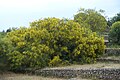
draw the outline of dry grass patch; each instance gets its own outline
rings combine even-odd
[[[119,64],[113,63],[98,63],[94,64],[90,64],[78,65],[73,65],[62,67],[55,67],[51,69],[66,69],[70,68],[77,69],[94,69],[98,68],[96,69],[101,68],[112,68],[119,69],[120,68],[120,64],[118,63]]]
[[[33,75],[21,74],[17,74],[9,72],[10,73],[4,73],[0,74],[0,80],[64,80],[66,79],[54,78],[49,78],[38,76]]]
[[[90,79],[83,79],[79,77],[75,78],[67,79],[56,78],[48,77],[44,77],[32,75],[22,74],[17,74],[9,72],[5,73],[0,74],[0,80],[92,80]]]

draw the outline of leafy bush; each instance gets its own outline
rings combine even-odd
[[[4,32],[0,32],[0,70],[2,71],[6,70],[5,71],[9,69],[7,58],[6,53],[7,55],[8,47],[11,47],[3,41],[5,41],[5,39],[2,39],[5,37],[6,33]],[[7,41],[7,40],[6,39],[6,41]]]
[[[11,49],[8,53],[7,55],[9,58],[9,62],[12,69],[28,68],[29,67],[42,67],[46,66],[46,65],[48,62],[48,53],[50,54],[51,51],[50,51],[49,47],[44,44],[42,44],[43,40],[47,39],[47,34],[49,33],[45,30],[37,30],[34,28],[22,28],[11,32],[7,34],[6,39],[9,39],[9,44],[12,45]]]
[[[79,23],[77,23],[72,20],[67,20],[55,18],[44,18],[46,19],[36,21],[31,23],[30,26],[32,27],[28,28],[21,28],[17,30],[12,31],[9,33],[7,35],[5,39],[9,40],[9,44],[13,46],[11,48],[7,55],[9,58],[9,62],[12,69],[28,68],[32,67],[36,68],[36,67],[55,66],[57,66],[61,64],[77,62],[82,63],[90,63],[95,61],[96,59],[96,57],[98,57],[103,54],[105,46],[104,45],[104,39],[96,35],[96,33],[91,32],[91,30],[81,27],[80,27]]]
[[[109,40],[112,44],[116,44],[120,45],[120,21],[113,23],[113,26],[112,24],[111,29],[109,33]]]

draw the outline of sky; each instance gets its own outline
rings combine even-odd
[[[120,0],[0,0],[0,31],[5,30],[12,27],[20,27],[24,26],[25,27],[29,27],[29,23],[42,18],[42,19],[47,17],[51,17],[64,18],[73,19],[73,17],[80,8],[90,9],[94,9],[98,10],[100,9],[105,10],[105,15],[109,17],[113,17],[116,14],[120,12]]]

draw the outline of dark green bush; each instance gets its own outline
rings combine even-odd
[[[109,40],[112,44],[116,44],[120,45],[120,21],[113,23],[113,26],[112,24],[111,29],[109,33]]]

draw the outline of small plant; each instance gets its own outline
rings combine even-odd
[[[59,66],[60,65],[62,61],[59,56],[54,56],[54,58],[49,62],[49,66]]]

